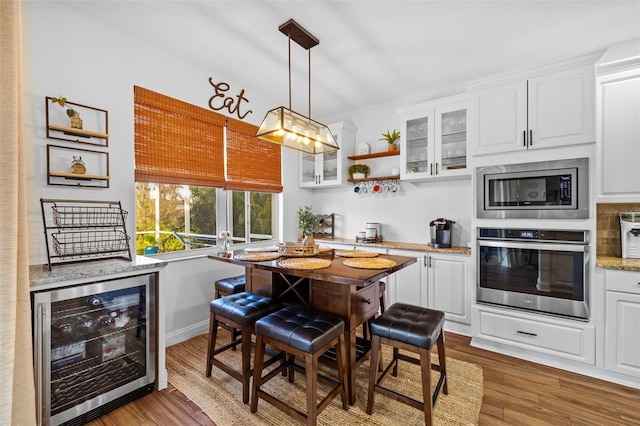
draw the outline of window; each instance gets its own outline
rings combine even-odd
[[[218,233],[227,227],[217,226],[216,199],[227,200],[227,207],[219,222],[224,225],[228,214],[230,224],[229,228],[232,232],[232,243],[248,243],[273,239],[276,215],[274,211],[275,201],[275,194],[220,190],[207,187],[146,183],[136,183],[136,254],[141,254],[158,252],[162,253],[188,250],[216,246]]]
[[[219,231],[228,230],[232,231],[232,243],[247,243],[273,239],[276,227],[274,193],[282,192],[281,173],[281,147],[255,138],[257,127],[146,89],[134,86],[134,121],[136,174],[136,253],[141,254],[187,250],[215,246]]]

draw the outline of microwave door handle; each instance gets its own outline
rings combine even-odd
[[[586,252],[586,246],[581,244],[568,244],[540,243],[522,242],[500,241],[489,241],[483,240],[478,242],[480,247],[486,246],[487,247],[508,248],[551,251]]]

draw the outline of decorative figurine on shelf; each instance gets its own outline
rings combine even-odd
[[[71,173],[83,175],[86,174],[86,167],[83,161],[82,160],[81,156],[75,157],[77,156],[73,156],[73,160],[70,167]]]
[[[67,101],[66,97],[59,96],[58,98],[54,97],[51,98],[51,102],[59,105],[63,108],[67,107],[65,112],[70,119],[70,127],[78,129],[83,129],[83,123],[78,112],[69,106],[67,105]]]
[[[297,212],[297,222],[298,230],[302,233],[303,237],[302,245],[315,245],[315,242],[313,238],[313,231],[318,225],[318,220],[317,216],[313,214],[311,206],[300,206]]]
[[[223,252],[227,252],[231,251],[230,246],[230,239],[232,235],[230,231],[224,230],[219,233],[219,237],[224,241],[222,241],[221,250]]]
[[[389,145],[388,147],[388,151],[396,151],[397,147],[396,143],[400,138],[400,133],[398,130],[394,129],[393,131],[387,131],[386,133],[382,133],[382,138],[378,140],[383,140],[387,141]]]

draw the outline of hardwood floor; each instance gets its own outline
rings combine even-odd
[[[463,336],[446,333],[446,356],[481,365],[483,369],[484,385],[484,397],[479,421],[479,425],[594,425],[640,425],[640,390],[631,388],[498,354],[469,346],[470,338]],[[169,384],[168,389],[153,393],[105,415],[88,424],[92,426],[150,425],[216,425],[191,401]]]

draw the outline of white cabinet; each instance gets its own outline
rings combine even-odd
[[[636,272],[613,270],[606,270],[606,301],[605,366],[607,370],[633,376],[640,377],[640,272]]]
[[[640,194],[640,146],[640,68],[609,75],[599,78],[599,94],[601,110],[599,119],[600,127],[600,136],[598,154],[600,159],[598,171],[598,193],[604,197],[626,198],[630,201],[637,200]]]
[[[328,125],[329,128],[339,145],[340,149],[332,152],[314,155],[302,152],[299,155],[299,173],[298,186],[304,188],[311,188],[332,187],[346,184],[347,179],[349,176],[347,171],[348,167],[347,157],[353,154],[354,150],[357,127],[352,123],[348,121],[344,121]]]
[[[473,307],[473,336],[506,345],[591,364],[595,364],[595,328],[582,323],[578,321],[557,319],[553,317],[501,309],[483,305],[478,305]]]
[[[595,142],[595,67],[592,63],[532,77],[479,89],[473,91],[473,108],[475,108],[475,132],[474,155],[478,155],[554,147]]]
[[[416,263],[395,273],[389,283],[390,288],[388,297],[389,303],[399,302],[417,305],[443,311],[447,320],[466,324],[470,324],[470,308],[471,262],[468,256],[430,252],[418,254]],[[389,250],[389,255],[416,256],[417,252],[397,250]]]
[[[455,321],[470,324],[470,308],[471,304],[470,291],[472,273],[470,258],[461,256],[436,253],[427,255],[428,284],[428,307],[445,312],[446,318]]]
[[[402,111],[402,123],[400,157],[401,155],[401,180],[421,180],[442,177],[466,175],[470,174],[467,160],[468,144],[467,131],[469,103],[467,95],[464,95],[418,105],[409,109]]]

